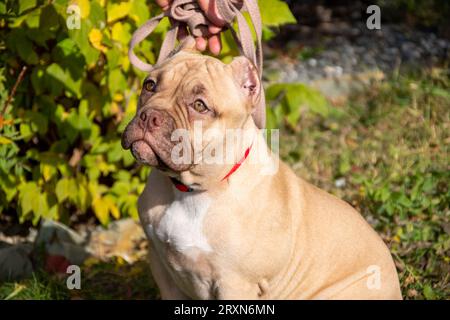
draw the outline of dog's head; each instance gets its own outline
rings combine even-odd
[[[249,60],[243,57],[235,58],[230,64],[224,64],[220,60],[184,49],[175,54],[163,63],[153,69],[144,81],[138,104],[136,115],[128,125],[122,137],[122,146],[126,149],[130,149],[136,159],[141,162],[173,174],[197,169],[204,164],[201,152],[210,146],[224,144],[225,129],[238,129],[254,125],[251,115],[260,98],[261,92],[261,85],[256,68]],[[194,137],[195,125],[203,134],[207,131],[219,133],[202,135],[200,142]],[[236,157],[241,157],[241,148],[235,148]]]

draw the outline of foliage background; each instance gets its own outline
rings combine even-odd
[[[124,1],[86,0],[70,1],[66,0],[44,1],[32,0],[8,1],[0,4],[0,62],[0,105],[3,106],[22,69],[27,68],[10,105],[0,116],[0,215],[4,213],[17,214],[21,223],[30,219],[35,226],[41,218],[57,219],[69,224],[80,216],[93,214],[103,224],[123,216],[137,217],[136,205],[137,197],[142,190],[150,168],[136,166],[130,152],[122,150],[119,136],[135,111],[140,84],[144,74],[131,66],[127,56],[128,45],[134,30],[160,11],[153,1],[137,0]],[[265,40],[272,36],[274,28],[281,24],[295,21],[286,4],[278,0],[261,1]],[[153,64],[169,22],[165,19],[150,38],[142,44],[138,51],[143,58]],[[81,29],[68,30],[66,22],[74,13],[68,9],[71,4],[79,5],[81,16]],[[221,59],[228,60],[237,52],[226,33]]]

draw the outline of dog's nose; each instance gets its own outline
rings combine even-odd
[[[156,128],[161,126],[162,122],[162,118],[160,114],[155,112],[154,112],[150,114],[149,124],[150,128]]]
[[[145,110],[140,113],[139,117],[143,128],[146,127],[151,130],[157,129],[158,128],[162,126],[163,122],[163,115],[157,110]]]

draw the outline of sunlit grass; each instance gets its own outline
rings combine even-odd
[[[350,98],[346,105],[335,107],[341,110],[340,117],[324,119],[306,112],[300,121],[296,134],[280,135],[285,138],[280,145],[282,156],[300,176],[344,199],[356,207],[381,234],[393,253],[401,278],[403,293],[406,298],[448,298],[450,294],[449,276],[450,266],[450,239],[449,232],[450,212],[449,208],[450,198],[449,184],[450,180],[450,80],[446,69],[434,69],[426,73],[397,77],[384,82],[375,84],[368,90]]]

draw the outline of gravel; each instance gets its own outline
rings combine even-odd
[[[360,23],[352,26],[344,25],[340,31],[338,25],[331,35],[328,29],[328,35],[318,32],[315,40],[310,38],[315,36],[310,29],[307,36],[299,30],[296,36],[291,36],[286,45],[289,49],[286,53],[278,49],[282,43],[274,41],[266,47],[265,74],[269,76],[270,81],[310,83],[325,78],[338,78],[346,74],[352,75],[371,70],[379,70],[386,74],[404,67],[430,66],[444,61],[448,61],[449,57],[450,41],[439,38],[433,33],[409,29],[400,25],[382,25],[381,30],[368,30],[364,24]],[[305,49],[314,53],[304,57]]]

